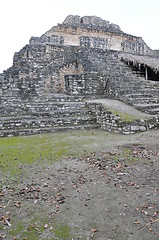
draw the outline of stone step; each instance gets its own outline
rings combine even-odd
[[[91,115],[77,116],[76,115],[72,117],[50,118],[43,118],[45,117],[30,119],[24,118],[18,119],[8,118],[10,119],[4,118],[6,119],[1,119],[0,123],[1,129],[2,130],[9,129],[34,128],[32,129],[36,128],[53,127],[68,126],[75,126],[85,124],[95,123],[96,121],[96,120],[95,116]]]
[[[44,101],[32,102],[34,101],[30,102],[29,102],[25,104],[28,108],[28,106],[33,106],[33,105],[37,106],[44,105],[42,106],[47,105],[57,105],[59,106],[72,105],[72,104],[77,106],[80,105],[84,105],[84,104],[83,100],[82,102],[78,101],[77,102],[71,101],[64,101],[60,102],[56,101],[47,101],[49,102]]]
[[[158,107],[151,109],[146,110],[148,109],[146,109],[145,113],[147,110],[147,113],[155,115],[159,115],[159,106]]]
[[[17,118],[17,114],[15,115],[14,113],[8,117],[7,116],[6,114],[1,114],[0,121],[4,119],[19,119],[23,118],[29,120],[30,118],[32,119],[40,117],[50,118],[55,117],[64,117],[81,116],[91,114],[92,114],[90,110],[85,108],[81,108],[83,109],[60,109],[52,111],[41,111],[29,113],[31,115],[27,115],[26,116],[26,112],[20,115],[20,111],[18,116]],[[28,114],[28,111],[27,113]]]
[[[28,129],[41,128],[55,127],[68,126],[75,126],[89,124],[96,123],[96,119],[95,116],[89,115],[85,115],[78,117],[80,116],[57,118],[45,118],[27,119],[23,119],[25,118],[19,119],[6,119],[6,118],[0,121],[1,130],[9,130],[13,129],[15,130],[22,129],[26,128],[24,129],[30,128]]]
[[[58,117],[60,116],[65,117],[80,116],[85,115],[92,114],[91,111],[88,110],[84,108],[80,109],[61,109],[53,111],[49,111],[48,113],[48,111],[34,112],[30,115],[32,116],[39,117]]]
[[[51,102],[49,101],[54,102],[82,102],[88,99],[93,99],[98,98],[103,96],[99,95],[101,96],[97,95],[73,95],[59,94],[55,94],[49,93],[51,94],[46,94],[35,97],[34,97],[33,101],[38,102]]]
[[[30,118],[32,119],[36,119],[40,117],[50,118],[51,117],[64,117],[81,116],[90,114],[91,116],[92,112],[89,109],[85,108],[81,108],[83,109],[60,109],[52,111],[45,111],[33,112],[33,113],[17,115],[12,114],[5,116],[7,115],[2,116],[1,114],[0,119],[0,121],[6,120],[6,121],[14,119],[17,120],[24,119],[29,120]]]
[[[57,102],[76,102],[83,101],[84,97],[85,96],[81,96],[77,95],[78,96],[72,95],[56,94],[46,94],[44,95],[39,96],[35,97],[34,96],[34,101],[50,101],[54,102],[52,101]]]
[[[85,108],[85,103],[83,102],[31,102],[33,103],[21,104],[12,104],[14,103],[8,104],[3,104],[3,106],[1,106],[1,116],[15,115],[17,113],[21,115],[38,113],[43,112],[47,113],[57,111],[61,112],[68,111],[72,112],[76,110],[77,111],[83,111]]]
[[[80,96],[71,96],[60,94],[50,94],[38,97],[34,97],[30,102],[24,101],[23,104],[16,104],[16,99],[9,104],[6,103],[4,110],[8,109],[8,112],[4,112],[1,116],[0,121],[0,136],[19,135],[23,135],[40,133],[47,132],[62,131],[66,129],[86,129],[99,127],[96,123],[96,118],[89,109],[85,108],[85,99],[90,99],[90,97]]]
[[[145,96],[151,95],[153,98],[153,96],[156,97],[159,95],[159,92],[155,90],[140,88],[142,89],[137,88],[139,89],[132,88],[128,89],[124,88],[120,88],[119,90],[118,88],[118,92],[124,94],[124,96],[129,94],[133,95],[134,94],[139,94]]]
[[[123,96],[127,99],[139,99],[146,98],[150,99],[152,96],[153,95],[149,93],[149,94],[134,93],[133,93],[128,93],[130,94],[124,94]]]
[[[158,90],[159,90],[159,84],[154,83],[156,82],[151,81],[147,82],[140,79],[136,80],[135,79],[131,79],[131,83],[130,80],[126,79],[122,79],[121,81],[120,79],[120,84],[129,85],[129,87],[134,86],[141,87],[150,88],[154,88]]]
[[[112,94],[112,96],[125,102],[133,105],[142,111],[149,112],[147,113],[152,112],[152,114],[158,114],[159,102],[159,82],[148,80],[146,80],[144,76],[141,72],[137,71],[134,71],[131,67],[127,65],[119,59],[115,59],[112,61],[110,61],[109,67],[112,71],[108,71],[108,76],[111,80],[112,79],[113,84],[111,85],[110,84],[110,89],[112,89],[112,92],[110,92],[110,98]],[[115,88],[113,85],[114,84]]]
[[[156,86],[156,87],[158,86],[159,88],[159,84],[156,82],[149,80],[147,80],[139,76],[129,74],[127,75],[123,73],[124,74],[119,73],[121,74],[116,74],[115,71],[112,75],[112,73],[106,75],[109,77],[114,78],[116,82],[124,83],[124,84],[128,83],[135,84],[133,83],[138,84],[144,84],[146,87],[146,85],[149,86]]]
[[[99,128],[98,124],[94,123],[91,124],[79,125],[73,126],[69,126],[51,127],[42,128],[28,129],[23,128],[25,129],[13,130],[0,130],[0,137],[17,136],[33,135],[37,134],[48,133],[58,132],[62,131],[79,130],[87,130],[92,129]]]
[[[148,80],[146,80],[140,77],[136,78],[136,76],[135,76],[127,75],[129,76],[124,76],[120,77],[122,76],[118,77],[116,75],[115,79],[122,84],[130,84],[131,82],[131,85],[138,84],[136,85],[141,85],[147,87],[145,86],[150,87],[154,87],[158,89],[159,87],[159,83],[154,81]]]
[[[125,92],[125,94],[132,94],[130,93],[134,94],[136,93],[145,95],[147,94],[151,95],[150,94],[153,96],[157,96],[159,95],[159,91],[155,90],[156,89],[145,88],[141,86],[140,88],[138,87],[129,87],[129,88],[125,86],[123,88],[119,87],[117,89],[123,92]]]
[[[137,98],[134,97],[132,98],[127,99],[133,104],[145,104],[154,103],[158,103],[159,105],[159,98],[158,97],[154,98],[150,97],[145,98],[147,97],[143,97]]]
[[[145,103],[141,104],[142,103],[138,104],[135,104],[133,105],[139,109],[146,110],[152,109],[156,109],[159,108],[159,103],[153,103],[143,104]]]
[[[53,109],[53,110],[60,109],[68,109],[81,108],[85,107],[85,103],[83,102],[34,102],[30,103],[27,103],[25,106],[27,110],[31,109],[31,110],[35,108],[36,110],[37,108],[37,110],[42,108],[50,110]]]

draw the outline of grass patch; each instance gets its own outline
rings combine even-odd
[[[146,158],[145,157],[137,156],[134,155],[133,152],[132,148],[128,147],[122,147],[121,149],[121,153],[119,153],[114,157],[114,161],[118,162],[125,161],[128,165],[129,163],[132,164],[138,162],[142,160],[142,161],[146,161]]]
[[[55,237],[57,237],[62,240],[66,240],[70,239],[71,235],[70,233],[70,229],[67,224],[61,224],[61,225],[55,228],[54,233]]]
[[[23,221],[19,222],[18,223],[13,221],[12,224],[12,228],[9,232],[9,234],[13,237],[17,237],[21,239],[36,240],[40,239],[39,238],[39,234],[43,233],[45,231],[44,222],[46,223],[48,221],[43,221],[38,217],[36,217],[29,221],[29,224]]]
[[[22,232],[21,237],[22,235],[22,239],[33,240],[38,240],[39,239],[39,235],[37,230],[35,226],[29,226],[27,231]]]
[[[15,226],[11,228],[13,229],[9,231],[9,234],[14,237],[15,237],[21,233],[25,228],[24,224],[21,222],[17,223],[16,225],[12,225]]]
[[[3,223],[0,223],[0,231],[2,231],[4,229],[3,225],[1,225]]]
[[[128,122],[132,123],[133,122],[136,120],[136,116],[135,118],[134,116],[123,113],[116,110],[114,110],[106,108],[106,110],[111,112],[113,114],[119,116],[121,121]]]
[[[31,164],[39,160],[41,161],[41,165],[44,160],[53,162],[68,156],[79,156],[85,152],[90,150],[91,143],[95,142],[102,132],[93,130],[91,131],[71,131],[62,133],[58,133],[38,135],[21,137],[0,138],[0,169],[1,173],[9,175],[10,173],[10,178],[14,178],[14,176],[20,174],[22,171],[22,166],[26,164]],[[103,135],[104,137],[108,135],[104,131]]]

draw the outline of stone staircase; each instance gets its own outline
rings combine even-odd
[[[79,52],[81,53],[77,56],[81,61],[83,66],[87,66],[87,72],[91,73],[91,77],[95,72],[97,75],[97,79],[93,79],[92,83],[95,88],[97,84],[101,79],[102,85],[106,80],[106,88],[102,94],[109,98],[120,100],[133,106],[139,110],[154,115],[159,114],[159,81],[146,80],[142,72],[137,71],[133,71],[133,69],[120,59],[120,53],[113,51],[105,51],[97,49],[85,49]]]
[[[16,114],[16,112],[9,114],[4,114],[0,118],[0,137],[11,136],[26,135],[52,132],[69,130],[82,129],[87,129],[96,128],[99,126],[96,122],[96,117],[92,113],[86,106],[84,97],[80,97],[56,94],[51,94],[49,95],[44,95],[37,98],[32,99],[32,102],[23,102],[23,105],[20,105],[21,110],[21,114]],[[17,113],[20,111],[18,109]]]
[[[143,76],[139,76],[141,75],[135,73],[135,71],[131,74],[133,74],[132,78],[131,85],[129,88],[127,84],[128,90],[129,91],[125,91],[123,95],[123,99],[124,97],[128,103],[133,105],[134,106],[138,109],[147,113],[154,115],[159,114],[159,82],[154,81],[150,80],[146,80]]]
[[[132,105],[138,109],[149,114],[155,115],[159,115],[159,81],[146,80],[143,75],[138,72],[134,71],[128,66],[117,58],[113,58],[110,63],[110,66],[107,65],[107,68],[110,68],[111,70],[112,71],[108,72],[107,77],[110,80],[108,84],[107,97],[109,97],[121,100],[126,103]]]

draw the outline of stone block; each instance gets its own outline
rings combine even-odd
[[[144,132],[145,131],[147,130],[145,126],[140,126],[140,131]]]
[[[133,125],[130,127],[131,131],[139,131],[140,130],[140,126],[134,125]]]

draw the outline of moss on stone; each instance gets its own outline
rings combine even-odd
[[[109,111],[113,114],[120,117],[120,121],[128,122],[131,123],[135,121],[136,119],[137,118],[131,115],[126,114],[116,110],[108,109],[106,110]]]

